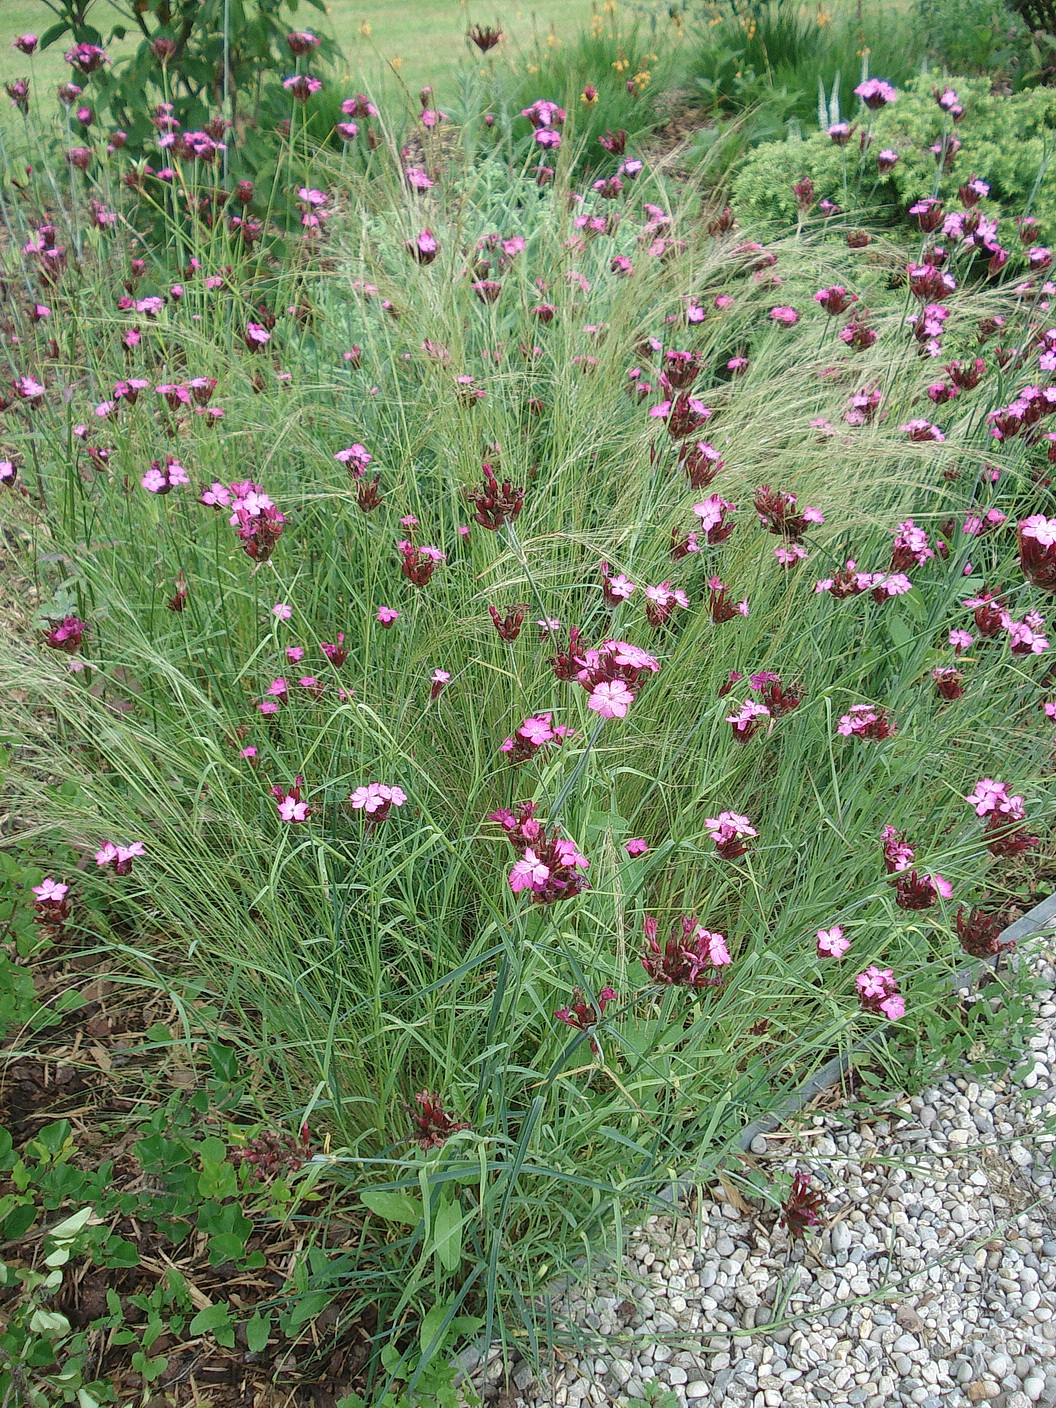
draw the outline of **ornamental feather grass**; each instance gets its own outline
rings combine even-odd
[[[177,191],[121,191],[115,167],[67,175],[80,194],[56,219],[104,198],[121,213],[116,226],[61,227],[58,242],[83,249],[49,285],[39,250],[8,255],[12,372],[42,389],[8,398],[0,494],[39,597],[0,655],[19,811],[31,819],[21,843],[52,857],[80,939],[151,973],[189,974],[284,1122],[326,1132],[328,1152],[313,1167],[377,1224],[375,1253],[362,1267],[392,1334],[431,1306],[480,1311],[488,1335],[513,1312],[535,1334],[531,1299],[555,1273],[602,1250],[671,1175],[704,1180],[743,1127],[863,1032],[885,1024],[892,1051],[958,1028],[946,994],[960,957],[955,907],[1008,898],[1031,853],[995,858],[967,798],[981,776],[1005,779],[1043,834],[1053,742],[1046,652],[1013,653],[1009,628],[952,647],[985,583],[1013,624],[1046,604],[1018,567],[1015,522],[1047,507],[1044,440],[990,437],[986,414],[1039,374],[987,362],[979,384],[931,410],[944,439],[918,442],[904,432],[937,372],[912,330],[919,311],[903,275],[921,254],[888,237],[849,249],[840,225],[759,246],[745,229],[709,236],[696,191],[643,171],[615,200],[569,183],[579,139],[570,113],[551,184],[539,185],[531,129],[499,148],[471,117],[433,163],[430,189],[409,190],[395,145],[382,139],[360,166],[287,145],[269,205],[321,191],[324,222],[246,245],[228,221],[189,217]],[[1006,319],[1006,341],[1027,346],[1031,299],[954,262],[941,355],[975,357],[980,319]],[[884,827],[908,836],[923,872],[953,887],[908,911],[884,867]],[[733,529],[708,543],[685,461],[699,438]],[[684,393],[663,378],[669,352],[707,415],[684,441],[651,408]],[[124,307],[118,303],[148,199],[168,234]],[[814,294],[839,285],[877,337],[851,346]],[[671,969],[642,962],[645,921],[698,946]],[[208,401],[113,391],[132,376],[168,388],[202,378]],[[144,846],[125,874],[91,864],[90,855],[114,837]],[[560,746],[503,749],[519,727],[541,718]],[[866,970],[890,975],[899,1003],[859,1002]],[[842,737],[838,721],[866,707],[895,727]],[[37,211],[28,195],[9,215],[24,252]],[[749,824],[750,845],[716,846],[722,817]],[[944,699],[932,675],[956,661],[964,693]],[[15,272],[51,311],[31,321]],[[425,228],[434,242],[426,263],[407,250]],[[991,531],[963,530],[995,508],[1005,517]],[[200,174],[188,158],[179,177],[194,198]],[[896,534],[918,554],[895,572]],[[815,589],[849,569],[847,594]],[[493,302],[471,291],[485,275],[499,287]],[[714,608],[720,587],[745,610]],[[746,703],[753,727],[730,726]]]

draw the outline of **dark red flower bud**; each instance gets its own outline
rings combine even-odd
[[[467,498],[475,507],[474,520],[482,526],[496,532],[506,522],[513,523],[522,511],[524,500],[524,487],[513,487],[512,481],[506,480],[499,484],[490,463],[485,462],[482,467],[484,479],[483,487],[467,492]]]
[[[966,953],[975,958],[982,958],[1015,950],[1016,940],[998,942],[1005,925],[1005,916],[1000,912],[992,913],[973,907],[967,914],[963,908],[959,908],[955,917],[955,930],[962,947]]]
[[[511,642],[518,638],[526,615],[529,609],[526,605],[519,604],[509,608],[505,616],[501,616],[494,606],[489,604],[488,610],[495,628],[501,639]]]
[[[484,54],[502,42],[504,32],[497,26],[488,26],[477,24],[472,26],[467,33],[467,38]]]
[[[802,1172],[796,1172],[791,1190],[780,1211],[779,1219],[794,1240],[802,1240],[808,1230],[820,1226],[820,1210],[823,1204],[824,1196],[820,1190],[812,1189],[810,1175]]]

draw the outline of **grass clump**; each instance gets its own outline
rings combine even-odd
[[[762,245],[625,149],[579,179],[591,129],[558,93],[537,93],[525,126],[494,131],[483,105],[394,139],[382,114],[353,113],[362,130],[341,159],[313,147],[295,120],[267,187],[234,204],[192,153],[177,152],[171,182],[134,178],[100,145],[49,181],[21,182],[6,207],[11,384],[4,428],[3,511],[33,590],[1,658],[24,839],[69,891],[35,898],[46,923],[146,970],[191,971],[291,1137],[312,1130],[312,1171],[338,1190],[372,1231],[362,1263],[383,1313],[387,1373],[411,1379],[453,1332],[489,1337],[518,1317],[534,1348],[533,1296],[581,1257],[591,1258],[671,1174],[704,1178],[747,1122],[877,1022],[899,1043],[953,1050],[975,1038],[947,992],[963,948],[1032,876],[1053,741],[1042,591],[1051,586],[1044,407],[986,335],[1031,347],[1034,294],[975,281],[959,253],[943,272],[894,238],[841,237],[831,224]]]

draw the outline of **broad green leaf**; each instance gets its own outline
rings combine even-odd
[[[461,1263],[462,1247],[462,1233],[464,1218],[460,1205],[455,1201],[443,1200],[439,1205],[433,1218],[433,1240],[432,1251],[446,1271],[455,1271]]]
[[[439,1334],[450,1308],[445,1302],[432,1307],[423,1318],[420,1327],[419,1335],[420,1349],[423,1354],[428,1350],[434,1339]]]
[[[305,1293],[295,1300],[284,1320],[284,1329],[287,1334],[294,1334],[303,1326],[324,1310],[333,1301],[334,1291],[318,1290]]]
[[[214,1332],[227,1326],[230,1322],[231,1314],[229,1306],[222,1302],[217,1302],[199,1311],[190,1322],[189,1332],[192,1336]]]
[[[913,647],[914,633],[910,626],[896,614],[892,613],[885,619],[888,633],[903,663],[908,659]]]
[[[385,1220],[413,1225],[417,1224],[423,1217],[423,1206],[420,1200],[402,1192],[381,1190],[368,1190],[360,1193],[361,1200],[367,1208]]]
[[[15,1208],[5,1217],[0,1227],[0,1235],[6,1241],[12,1241],[22,1236],[34,1222],[36,1217],[36,1208],[31,1204],[26,1204]]]
[[[89,1206],[79,1210],[62,1221],[51,1229],[50,1236],[58,1242],[70,1241],[84,1229],[93,1214],[93,1209]]]
[[[248,1350],[253,1353],[260,1353],[266,1348],[271,1330],[271,1318],[258,1312],[245,1324],[244,1328]]]
[[[65,21],[61,21],[46,29],[40,36],[40,50],[46,49],[57,40],[70,31],[70,27]]]

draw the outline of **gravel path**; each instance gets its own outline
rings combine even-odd
[[[701,1203],[696,1219],[653,1217],[630,1235],[621,1277],[581,1286],[562,1307],[558,1324],[592,1345],[589,1350],[555,1350],[555,1370],[543,1384],[522,1363],[497,1399],[502,1408],[583,1408],[642,1399],[701,1408],[904,1404],[943,1408],[982,1403],[1004,1408],[1056,1405],[1056,1207],[1052,1202],[1056,1080],[1056,954],[1031,946],[1042,985],[1029,1058],[1005,1079],[985,1085],[950,1077],[869,1123],[837,1113],[816,1115],[798,1131],[756,1140],[752,1148],[763,1171],[809,1169],[827,1189],[827,1228],[790,1259],[788,1238],[767,1219],[744,1215],[725,1203]],[[497,1357],[484,1370],[484,1398],[495,1402],[503,1371]]]

